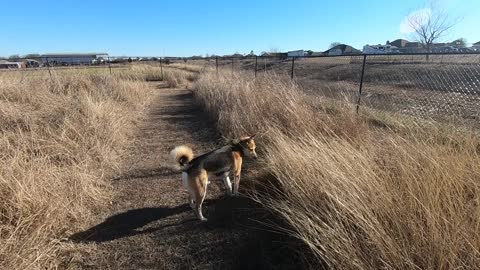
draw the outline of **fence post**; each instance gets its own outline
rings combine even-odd
[[[361,75],[359,89],[359,93],[357,102],[356,107],[356,112],[358,115],[359,110],[359,106],[360,104],[362,91],[364,75],[366,60],[367,56],[365,53],[363,56],[363,61]]]
[[[51,80],[52,78],[52,73],[51,75],[50,65],[48,59],[48,57],[46,57],[47,67],[49,74]]]
[[[255,56],[255,71],[254,75],[255,73],[255,79],[257,76],[257,68],[258,60],[258,56]]]
[[[295,60],[295,56],[293,56],[292,59],[291,75],[291,77],[292,81],[294,77],[294,70]]]
[[[107,58],[108,59],[108,63],[110,74],[111,75],[112,75],[111,62],[109,55]]]
[[[232,76],[234,72],[234,57],[232,57]]]
[[[159,62],[160,62],[161,74],[162,82],[164,79],[163,66],[162,59],[160,56]]]
[[[264,70],[265,74],[267,70],[266,60],[266,56],[264,56]]]
[[[216,56],[216,74],[218,78],[218,56]]]

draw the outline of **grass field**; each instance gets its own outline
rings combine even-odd
[[[480,267],[480,204],[480,139],[477,134],[446,124],[364,108],[359,115],[355,114],[351,98],[346,93],[341,99],[310,93],[287,77],[272,73],[263,74],[254,80],[251,73],[220,71],[219,75],[201,66],[181,63],[162,69],[149,65],[136,65],[105,74],[103,69],[85,71],[55,70],[50,78],[48,72],[0,72],[0,269],[48,269],[62,267],[72,246],[62,240],[73,233],[83,230],[98,209],[107,207],[112,197],[111,180],[121,169],[125,148],[146,103],[153,91],[148,81],[165,80],[170,87],[191,85],[195,98],[215,124],[215,128],[228,139],[256,132],[260,160],[254,169],[256,178],[244,178],[241,185],[243,190],[250,186],[249,195],[282,219],[274,230],[296,237],[304,243],[305,264],[315,269],[325,266],[335,269],[476,269]],[[322,86],[324,91],[351,87],[342,82]]]
[[[61,240],[86,225],[97,209],[108,204],[111,198],[110,179],[118,170],[133,128],[152,92],[146,81],[165,79],[170,86],[186,83],[188,75],[175,69],[166,69],[162,74],[159,68],[147,66],[133,66],[127,69],[115,69],[114,74],[105,73],[109,69],[74,69],[54,70],[50,78],[48,71],[0,72],[0,224],[0,269],[34,269],[57,268],[63,261],[62,255],[66,247]]]
[[[475,134],[435,122],[416,120],[398,115],[365,110],[359,115],[355,115],[351,103],[335,102],[320,96],[308,95],[289,79],[274,75],[261,77],[253,81],[251,74],[225,72],[218,77],[213,73],[202,74],[194,87],[196,97],[213,119],[217,119],[217,127],[226,138],[258,132],[258,150],[262,157],[262,167],[273,175],[275,185],[271,185],[273,177],[265,176],[263,191],[252,190],[252,196],[283,218],[288,225],[277,228],[302,240],[316,256],[311,265],[326,265],[334,269],[475,269],[480,267],[479,211],[480,171],[480,138]],[[261,177],[253,181],[263,181]]]

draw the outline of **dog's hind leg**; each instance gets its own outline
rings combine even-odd
[[[227,191],[227,195],[232,195],[232,184],[229,177],[229,172],[225,172],[227,173],[224,173],[223,178],[224,184]]]
[[[187,173],[183,171],[182,176],[182,181],[185,188],[188,192],[188,202],[191,208],[194,209],[195,205],[193,188],[192,187],[189,182],[189,177]]]
[[[196,187],[195,190],[195,206],[194,210],[198,218],[202,221],[207,221],[207,219],[203,216],[202,209],[202,205],[206,194],[208,182],[208,176],[206,171],[203,171],[196,177],[195,182]]]

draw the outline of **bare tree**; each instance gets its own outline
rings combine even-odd
[[[330,49],[336,46],[341,45],[341,43],[339,42],[332,42],[329,47],[329,49]]]
[[[408,25],[411,27],[418,42],[422,44],[425,50],[430,51],[437,40],[445,35],[447,31],[454,27],[458,23],[459,19],[453,19],[443,10],[439,9],[432,3],[429,8],[423,10],[423,12],[417,12],[409,16],[408,21]]]

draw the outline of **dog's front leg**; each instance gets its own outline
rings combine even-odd
[[[224,174],[223,177],[224,184],[227,191],[227,195],[232,195],[232,185],[231,181],[229,177],[229,172],[228,172]]]
[[[235,174],[234,179],[233,190],[233,194],[234,196],[238,196],[239,194],[238,189],[239,191],[240,175],[241,174]]]

